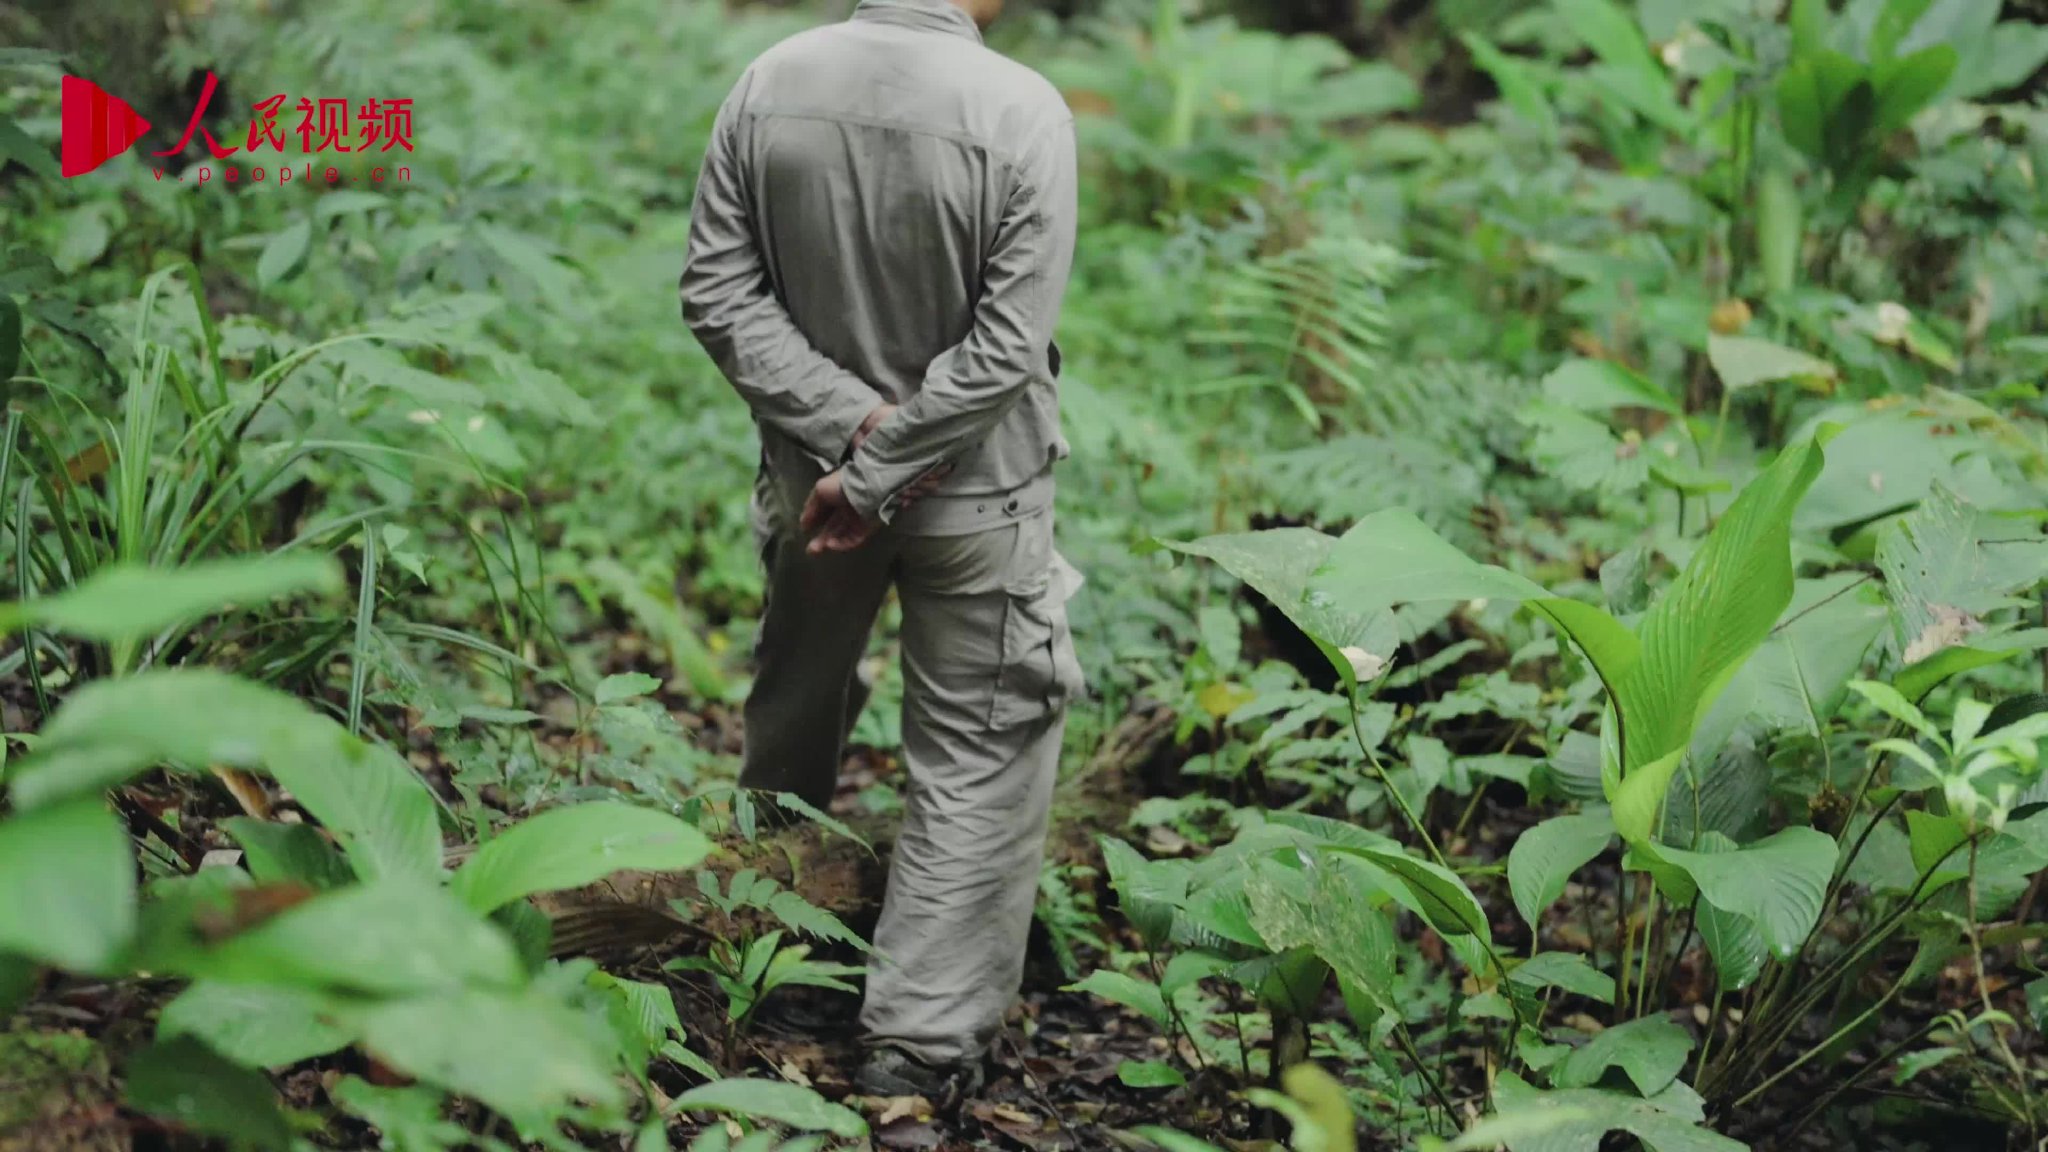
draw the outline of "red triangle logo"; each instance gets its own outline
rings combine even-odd
[[[67,75],[61,81],[61,172],[64,177],[73,177],[87,173],[128,149],[151,125],[124,101],[85,79]]]

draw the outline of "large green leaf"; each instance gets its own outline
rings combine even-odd
[[[1948,45],[1933,45],[1907,56],[1880,64],[1873,71],[1873,84],[1877,92],[1877,106],[1872,130],[1880,141],[1905,127],[1913,117],[1931,105],[1948,85],[1958,63],[1956,50]]]
[[[1709,360],[1725,389],[1742,390],[1762,384],[1800,378],[1834,379],[1837,374],[1832,364],[1791,348],[1758,338],[1710,334],[1708,344]]]
[[[620,1082],[613,1073],[616,1039],[602,1020],[542,995],[538,989],[508,991],[464,988],[367,1005],[353,1015],[364,1046],[385,1062],[420,1079],[480,1101],[529,1129],[573,1100],[607,1105],[621,1098]]]
[[[247,817],[233,817],[221,823],[244,852],[244,864],[253,879],[262,884],[297,882],[322,890],[344,886],[356,878],[343,856],[311,825],[262,821]]]
[[[1602,87],[1649,121],[1670,132],[1685,135],[1693,125],[1674,94],[1672,81],[1645,39],[1632,9],[1612,0],[1552,0],[1574,33],[1587,43],[1599,59]]]
[[[1310,871],[1307,890],[1298,896],[1273,884],[1263,868],[1248,881],[1253,926],[1275,952],[1304,947],[1313,951],[1340,978],[1382,1010],[1393,1008],[1395,938],[1386,914],[1361,889],[1366,882],[1364,870],[1346,867],[1353,862],[1341,857],[1325,856]]]
[[[1834,839],[1814,828],[1792,827],[1732,852],[1694,852],[1659,845],[1650,850],[1660,859],[1690,876],[1706,903],[1756,922],[1765,946],[1781,958],[1789,957],[1810,934],[1820,915],[1822,902],[1837,859],[1838,847]]]
[[[1507,865],[1508,879],[1516,908],[1534,931],[1538,926],[1542,915],[1562,893],[1571,875],[1604,851],[1614,836],[1614,823],[1609,813],[1602,811],[1552,817],[1521,834],[1510,849]]]
[[[1613,361],[1573,358],[1563,362],[1542,380],[1541,394],[1552,402],[1582,411],[1603,412],[1618,408],[1637,407],[1660,411],[1675,417],[1682,415],[1682,407],[1667,392],[1626,367]]]
[[[1543,1091],[1534,1088],[1510,1071],[1501,1073],[1496,1086],[1496,1112],[1502,1117],[1541,1117],[1557,1121],[1543,1127],[1519,1132],[1506,1138],[1510,1152],[1597,1152],[1609,1131],[1624,1131],[1638,1138],[1650,1152],[1748,1152],[1747,1146],[1703,1127],[1704,1116],[1698,1095],[1678,1082],[1648,1101],[1624,1093],[1590,1088]],[[1563,1116],[1577,1117],[1564,1122]]]
[[[783,1082],[751,1079],[727,1079],[693,1088],[676,1098],[671,1107],[676,1112],[703,1111],[772,1121],[807,1132],[827,1132],[850,1140],[866,1136],[869,1129],[858,1113],[825,1100],[811,1089]]]
[[[158,1021],[158,1038],[165,1040],[181,1035],[193,1035],[238,1064],[261,1068],[279,1068],[338,1050],[351,1041],[350,1033],[336,1021],[337,1000],[317,992],[286,986],[238,985],[198,980],[165,1006]]]
[[[48,148],[23,132],[12,118],[0,114],[0,171],[4,171],[8,162],[15,162],[48,180],[55,181],[62,177],[61,165],[52,156]],[[9,373],[0,372],[0,379],[4,379]]]
[[[1489,920],[1480,904],[1462,880],[1444,867],[1409,855],[1397,849],[1369,847],[1331,846],[1328,851],[1359,857],[1392,875],[1409,894],[1403,903],[1414,909],[1438,932],[1447,937],[1471,936],[1489,946],[1492,940]]]
[[[1848,682],[1863,665],[1873,643],[1886,628],[1889,615],[1880,589],[1864,573],[1848,571],[1796,582],[1792,599],[1770,636],[1735,675],[1702,724],[1702,730],[1726,733],[1745,720],[1768,731],[1795,729],[1814,735],[1840,705]],[[1696,762],[1715,751],[1696,740],[1690,752]]]
[[[1936,479],[1927,495],[1912,512],[1887,526],[1878,539],[1876,559],[1893,612],[1894,644],[1908,665],[1923,661],[1947,648],[1961,646],[1982,628],[1981,616],[2018,603],[2012,593],[2037,583],[2048,562],[2048,545],[2031,542],[2001,544],[1995,557],[1981,543],[1975,511],[1945,484]]]
[[[1169,1026],[1172,1021],[1162,991],[1158,985],[1115,971],[1100,969],[1062,990],[1089,993],[1115,1004],[1129,1008],[1162,1027]]]
[[[145,640],[166,629],[227,608],[254,605],[302,591],[336,592],[343,586],[339,567],[333,557],[295,552],[267,556],[201,561],[169,570],[132,565],[115,565],[99,570],[73,588],[59,594],[0,606],[0,634],[33,626],[103,643]]]
[[[292,1132],[271,1082],[261,1073],[231,1062],[192,1037],[179,1037],[157,1043],[132,1056],[125,1069],[125,1100],[130,1107],[190,1131],[267,1149],[286,1149],[292,1147]]]
[[[441,873],[441,841],[434,799],[407,762],[392,749],[358,740],[324,717],[317,725],[298,727],[278,735],[267,763],[269,770],[342,846],[357,875],[366,881],[399,875],[436,883]]]
[[[395,876],[317,896],[221,943],[196,962],[197,975],[226,983],[315,987],[377,995],[402,995],[474,984],[514,987],[524,979],[524,971],[509,938],[440,887],[411,877]]]
[[[0,924],[0,952],[11,952],[77,971],[100,972],[110,969],[136,926],[135,861],[129,839],[119,820],[96,798],[87,798],[0,819]]]
[[[1510,970],[1509,979],[1516,984],[1530,988],[1557,988],[1604,1003],[1613,1003],[1616,986],[1613,978],[1593,967],[1587,958],[1576,953],[1540,952]]]
[[[28,808],[108,788],[139,772],[166,762],[192,771],[218,765],[261,769],[282,734],[325,725],[331,732],[340,730],[294,697],[214,669],[185,668],[150,671],[119,678],[92,682],[71,693],[40,732],[37,749],[14,768],[9,795],[18,808]]]
[[[1633,843],[1648,837],[1677,765],[1673,757],[1686,751],[1696,725],[1733,674],[1769,634],[1794,592],[1790,537],[1792,512],[1822,466],[1825,434],[1786,449],[1773,464],[1743,489],[1674,582],[1648,611],[1638,632],[1641,655],[1610,688],[1621,718],[1622,759],[1619,788],[1610,793],[1618,830]],[[1646,778],[1630,784],[1639,771]]]
[[[488,842],[457,870],[450,883],[451,890],[477,912],[488,913],[507,903],[535,893],[580,887],[623,869],[680,871],[694,866],[710,852],[711,844],[697,829],[666,813],[621,803],[597,802],[549,810],[519,823]]]
[[[1098,838],[1112,887],[1124,916],[1138,929],[1148,946],[1156,949],[1166,943],[1171,932],[1176,908],[1186,896],[1191,876],[1187,862],[1172,860],[1151,861],[1120,839],[1104,836]]]
[[[1570,1054],[1552,1073],[1553,1085],[1560,1088],[1583,1088],[1597,1086],[1608,1068],[1620,1068],[1643,1097],[1652,1097],[1670,1085],[1681,1071],[1694,1044],[1690,1034],[1662,1014],[1633,1020],[1600,1032]]]
[[[1521,601],[1542,614],[1581,647],[1605,682],[1612,684],[1636,661],[1638,648],[1634,637],[1617,621],[1599,608],[1556,597],[1526,578],[1467,557],[1405,509],[1388,509],[1363,518],[1330,548],[1327,557],[1307,583],[1307,600],[1356,616],[1368,616],[1400,603],[1436,603],[1482,599]]]
[[[1355,681],[1354,663],[1341,650],[1354,646],[1386,659],[1399,641],[1398,627],[1386,606],[1376,606],[1364,612],[1352,611],[1325,598],[1307,595],[1310,577],[1325,563],[1336,541],[1325,534],[1308,528],[1284,528],[1257,532],[1211,536],[1189,542],[1162,541],[1163,547],[1212,560],[1272,602],[1286,617],[1314,641],[1348,684]]]

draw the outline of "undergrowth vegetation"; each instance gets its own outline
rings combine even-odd
[[[1998,0],[1366,0],[1306,32],[1278,14],[1151,0],[1013,13],[990,37],[1058,83],[1078,118],[1084,221],[1063,319],[1061,549],[1088,578],[1070,610],[1092,697],[1074,704],[1026,998],[1001,1046],[991,1098],[959,1117],[849,1094],[842,1045],[800,1022],[851,1003],[897,801],[893,622],[876,638],[877,685],[832,809],[733,787],[761,578],[746,506],[757,455],[745,410],[680,322],[675,300],[694,170],[719,101],[758,50],[835,12],[669,0],[125,4],[0,4],[0,725],[0,1147],[531,1148],[1115,1147],[1707,1152],[1745,1147],[2036,1147],[2048,1133],[2048,998],[2038,897],[2048,862],[2048,423],[2044,423],[2048,27]],[[211,136],[243,144],[250,108],[275,95],[412,101],[407,149],[336,157],[337,181],[229,182],[200,135],[168,157],[209,74]],[[135,150],[80,178],[58,175],[59,79],[92,77],[157,124]]]

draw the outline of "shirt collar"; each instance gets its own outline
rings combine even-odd
[[[860,0],[851,18],[857,21],[871,21],[956,35],[981,43],[982,37],[979,29],[967,13],[949,0]]]

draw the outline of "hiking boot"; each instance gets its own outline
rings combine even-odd
[[[983,1085],[983,1070],[979,1059],[954,1065],[936,1066],[925,1063],[894,1047],[881,1046],[870,1049],[856,1077],[856,1084],[862,1094],[877,1097],[921,1096],[941,1111],[950,1111],[978,1093]]]

